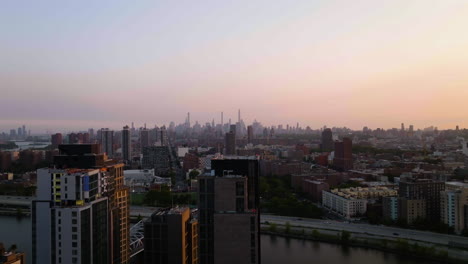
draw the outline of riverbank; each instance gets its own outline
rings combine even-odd
[[[30,217],[31,213],[29,209],[20,209],[20,210],[16,208],[0,208],[0,215],[4,216],[8,216],[25,217]]]
[[[263,225],[261,229],[261,233],[276,236],[330,243],[353,247],[358,247],[377,250],[390,253],[417,258],[422,260],[456,264],[468,262],[468,252],[462,249],[448,248],[444,246],[436,245],[403,239],[396,239],[376,238],[368,236],[364,236],[344,231],[339,232],[327,230],[321,230],[298,227],[294,227],[289,225],[280,226],[274,225]]]

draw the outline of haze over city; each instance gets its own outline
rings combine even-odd
[[[402,122],[421,128],[432,125],[443,129],[467,126],[468,109],[464,106],[468,93],[468,54],[465,49],[468,45],[468,1],[307,1],[237,1],[233,3],[214,1],[139,1],[130,5],[125,1],[74,2],[44,1],[24,3],[16,1],[2,2],[0,10],[0,113],[0,131],[26,124],[35,132],[58,129],[84,129],[90,127],[120,127],[133,121],[137,124],[168,124],[171,120],[181,124],[187,112],[191,112],[193,121],[219,123],[219,113],[224,110],[225,118],[235,119],[239,107],[247,124],[256,119],[267,125],[294,124],[316,128],[324,126],[345,126],[360,130],[363,126],[389,128],[398,126]]]

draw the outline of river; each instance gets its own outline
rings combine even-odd
[[[408,264],[421,262],[421,260],[397,255],[376,250],[353,247],[344,247],[339,245],[279,237],[265,235],[261,235],[262,257],[262,264],[282,264],[286,263],[291,264],[328,264],[332,263],[349,264],[360,264],[364,263],[381,264]],[[27,217],[19,218],[8,216],[0,216],[0,242],[3,242],[6,248],[16,243],[19,251],[24,251],[26,254],[27,263],[31,264],[31,220]],[[430,262],[423,261],[425,264]]]
[[[44,148],[50,145],[52,143],[48,142],[41,142],[23,141],[14,141],[18,148],[9,150],[10,151],[17,151],[29,149],[33,148],[37,149]]]

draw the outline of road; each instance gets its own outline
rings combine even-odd
[[[464,244],[468,244],[468,238],[459,236],[440,234],[429,232],[405,229],[383,226],[364,224],[350,223],[331,220],[312,219],[304,218],[267,215],[261,215],[261,222],[265,224],[265,220],[270,223],[283,224],[288,222],[293,226],[301,226],[309,228],[324,229],[335,230],[339,231],[344,230],[353,233],[358,233],[367,234],[385,237],[398,238],[402,238],[421,241],[431,243],[445,245],[449,245],[449,242],[452,242]]]

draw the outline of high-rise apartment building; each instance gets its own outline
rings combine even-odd
[[[248,182],[247,177],[236,175],[224,175],[223,177],[213,176],[205,176],[199,177],[199,203],[200,239],[200,263],[212,264],[217,263],[260,263],[260,258],[258,228],[258,212],[248,208]]]
[[[102,197],[100,189],[103,184],[102,175],[98,169],[54,169],[46,168],[37,170],[38,180],[37,199],[32,203],[33,257],[33,263],[108,263],[109,258],[108,245],[109,231],[108,204],[108,197]]]
[[[188,264],[198,264],[198,224],[197,220],[191,217],[191,213],[189,208],[178,208],[162,209],[153,213],[149,219],[144,224],[144,263]]]
[[[437,222],[441,220],[440,216],[441,210],[441,192],[445,190],[445,186],[444,182],[436,181],[428,179],[405,178],[400,181],[399,186],[399,197],[404,198],[407,200],[424,200],[426,205],[426,209],[425,210],[427,219],[432,221]],[[405,217],[404,215],[400,215],[400,217]]]
[[[211,167],[214,172],[216,176],[221,177],[227,174],[233,174],[246,176],[248,179],[248,197],[249,201],[248,204],[248,208],[256,211],[259,207],[260,202],[258,194],[259,194],[259,160],[254,156],[249,157],[243,156],[234,156],[232,157],[227,157],[215,159],[211,160]]]
[[[333,162],[334,167],[341,171],[345,171],[353,169],[352,149],[352,140],[349,138],[343,138],[343,142],[336,141],[335,144],[335,154]]]
[[[399,199],[398,197],[398,216],[399,218],[404,220],[407,224],[412,224],[415,220],[420,219],[422,219],[426,218],[427,214],[427,201],[423,199],[409,199],[400,197]]]
[[[150,147],[146,147],[143,149],[142,166],[143,169],[154,169],[156,175],[167,175],[171,168],[171,157],[169,151],[169,147],[165,146],[152,146]]]
[[[236,134],[231,131],[225,134],[225,155],[236,155]]]
[[[168,140],[167,131],[165,127],[166,126],[161,127],[161,128],[158,133],[157,142],[158,140],[158,145],[163,146],[167,146],[168,144]]]
[[[333,150],[334,149],[334,145],[332,131],[330,128],[325,128],[321,135],[321,148],[322,152],[329,152]]]
[[[32,217],[33,223],[33,263],[129,263],[129,191],[123,184],[123,164],[107,159],[105,155],[100,153],[98,144],[80,144],[76,145],[59,145],[60,154],[54,157],[54,168],[38,169],[38,191],[37,198],[33,203]]]
[[[143,149],[146,147],[150,146],[150,131],[146,128],[144,128],[140,130],[140,148]]]
[[[260,263],[260,241],[258,233],[260,225],[259,214],[258,180],[259,172],[258,160],[253,157],[232,157],[232,158],[212,160],[213,176],[203,176],[199,178],[199,235],[200,263]]]
[[[254,136],[253,127],[254,126],[250,125],[247,128],[247,135],[248,143],[253,143]]]
[[[397,221],[399,216],[398,213],[398,207],[399,209],[398,202],[398,197],[394,196],[390,196],[386,197],[383,197],[382,200],[383,215],[384,219],[393,221]]]
[[[124,126],[122,132],[122,158],[125,162],[129,163],[131,160],[132,156],[131,143],[131,138],[130,129],[128,126]]]
[[[108,157],[113,157],[114,153],[113,147],[114,143],[114,131],[107,128],[102,128],[100,131],[100,136],[101,152],[105,153]]]
[[[466,216],[466,209],[468,205],[468,184],[464,183],[447,182],[445,191],[441,192],[441,221],[449,226],[454,228],[456,233],[460,233],[464,230],[468,228]]]
[[[62,144],[63,140],[62,134],[60,133],[56,133],[51,136],[51,142],[52,146],[54,146],[55,149],[56,147],[57,149],[58,145]]]

